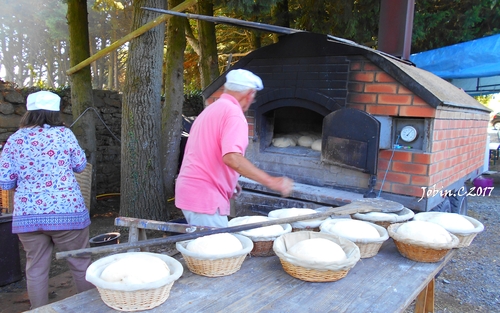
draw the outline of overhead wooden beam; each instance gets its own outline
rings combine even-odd
[[[163,14],[152,21],[144,25],[139,28],[116,41],[107,47],[98,52],[71,68],[67,70],[67,75],[71,75],[77,72],[85,67],[89,65],[93,62],[105,56],[111,52],[117,49],[124,44],[129,41],[139,36],[149,30],[157,26],[162,23],[166,22],[172,15],[167,14]],[[185,10],[190,7],[196,4],[197,0],[186,0],[172,9],[172,11],[180,12]]]
[[[173,10],[166,10],[154,8],[150,8],[144,7],[144,9],[160,13],[169,14],[190,19],[196,19],[211,22],[218,24],[225,24],[234,26],[247,28],[270,32],[281,34],[291,34],[304,31],[291,28],[273,25],[255,22],[248,21],[232,18],[221,16],[210,16],[194,14],[174,12]]]

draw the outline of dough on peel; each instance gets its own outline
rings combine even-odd
[[[285,135],[282,137],[289,139],[291,144],[291,146],[296,146],[297,144],[298,137],[297,137],[293,135]]]
[[[170,271],[166,263],[162,260],[156,257],[149,255],[143,255],[131,254],[109,264],[102,272],[100,278],[106,281],[122,283],[127,285],[138,284],[144,284],[154,282],[170,275]]]
[[[341,262],[346,260],[347,256],[343,250],[338,244],[327,239],[321,238],[313,238],[298,242],[289,249],[287,253],[299,259],[310,261],[333,263]]]
[[[309,136],[301,136],[298,140],[298,145],[304,147],[311,147],[312,143],[313,143],[313,139]]]
[[[244,249],[239,239],[233,235],[229,233],[221,233],[197,238],[189,242],[185,249],[201,254],[206,255],[215,255],[226,254],[236,252]]]
[[[295,144],[292,139],[284,137],[276,137],[278,138],[273,138],[272,141],[273,146],[283,148],[291,146],[295,146]]]
[[[298,216],[318,213],[318,212],[312,209],[306,208],[289,208],[285,209],[280,209],[272,211],[268,214],[269,217],[278,218],[285,218]],[[321,220],[325,218],[319,218],[321,219],[316,219],[309,220],[307,221],[312,221]]]
[[[346,219],[335,223],[331,223],[328,228],[327,231],[342,237],[345,237],[355,239],[375,239],[380,238],[380,235],[376,228],[369,224],[365,222],[357,220],[352,220]]]
[[[428,243],[450,243],[452,240],[452,238],[448,232],[441,226],[437,224],[431,222],[421,221],[409,221],[400,226],[397,230],[397,233],[405,239],[409,239],[416,240]]]
[[[311,146],[311,149],[317,151],[321,151],[322,143],[322,139],[318,139],[314,141]]]

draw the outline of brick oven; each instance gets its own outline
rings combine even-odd
[[[247,113],[250,142],[245,156],[260,168],[274,175],[285,175],[295,180],[296,187],[290,198],[282,198],[262,186],[242,177],[240,183],[244,189],[241,197],[233,203],[234,215],[245,215],[255,213],[267,214],[270,210],[286,207],[306,207],[315,208],[326,205],[337,206],[365,197],[379,197],[399,202],[416,211],[427,211],[440,208],[447,202],[457,211],[464,210],[466,198],[462,193],[443,195],[447,191],[463,191],[464,183],[484,172],[489,114],[490,110],[456,87],[428,72],[418,69],[411,64],[379,51],[326,35],[300,32],[279,37],[279,42],[254,51],[237,62],[231,69],[244,68],[252,71],[262,78],[264,87]],[[321,140],[321,151],[299,146],[279,147],[273,146],[273,139],[292,133],[312,135]],[[226,78],[223,74],[202,92],[207,106],[220,96]]]

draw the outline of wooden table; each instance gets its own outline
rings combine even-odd
[[[434,277],[454,255],[453,249],[440,263],[422,263],[412,261],[401,256],[391,239],[385,242],[380,251],[374,258],[361,259],[345,278],[335,282],[323,283],[312,283],[293,278],[284,272],[277,257],[247,257],[239,271],[232,275],[218,278],[210,278],[192,274],[187,268],[181,256],[177,255],[184,267],[184,272],[180,279],[174,283],[169,298],[162,305],[146,312],[183,312],[190,313],[201,312],[205,313],[218,312],[340,312],[378,312],[382,313],[403,312],[417,297],[416,312],[433,312]],[[105,305],[99,296],[98,291],[94,289],[45,306],[31,312],[64,312],[89,313],[118,312]]]

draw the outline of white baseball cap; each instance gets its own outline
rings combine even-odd
[[[60,111],[60,104],[61,98],[57,94],[47,91],[39,91],[28,95],[27,102],[27,111],[37,110]]]
[[[230,83],[251,88],[257,90],[263,90],[263,84],[261,78],[251,72],[247,70],[241,69],[231,70],[231,71],[227,73],[226,78],[226,83]]]

